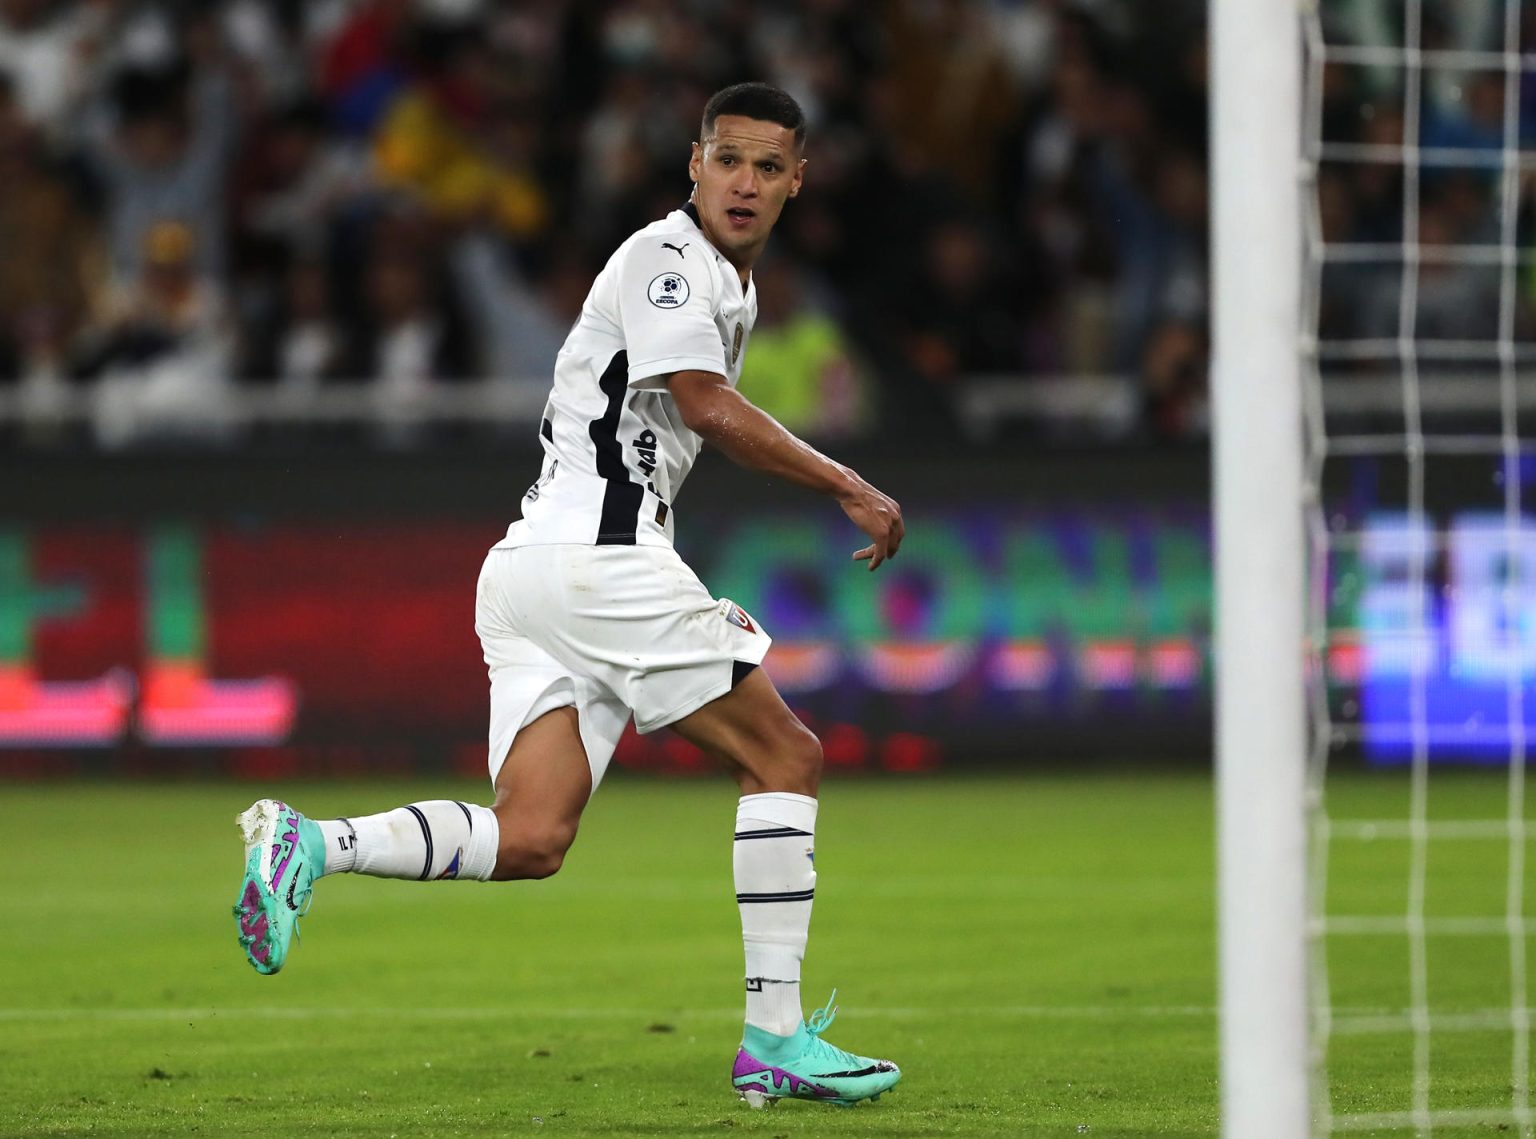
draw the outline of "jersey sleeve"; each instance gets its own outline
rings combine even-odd
[[[696,370],[727,374],[727,362],[715,318],[718,302],[715,267],[681,237],[663,235],[638,239],[626,255],[619,279],[619,306],[628,361],[628,385],[635,388],[665,389],[661,377],[680,370]]]

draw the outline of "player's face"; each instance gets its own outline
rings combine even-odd
[[[696,184],[693,200],[705,233],[715,247],[740,270],[748,270],[761,252],[786,200],[800,192],[804,163],[795,144],[794,131],[776,123],[723,114],[716,119],[713,134],[694,145],[688,171]]]

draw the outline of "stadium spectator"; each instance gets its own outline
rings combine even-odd
[[[751,350],[742,367],[741,387],[745,395],[792,432],[823,440],[857,435],[871,419],[868,388],[843,333],[825,307],[811,302],[811,283],[789,263],[780,259],[761,262],[753,272],[758,302],[758,318],[752,334]]]
[[[366,156],[359,148],[351,147],[329,135],[325,110],[317,101],[305,99],[274,109],[255,130],[232,185],[238,263],[260,270],[280,269],[288,252],[323,248],[336,213],[373,192],[375,183]]]
[[[225,265],[225,181],[237,132],[237,114],[231,77],[215,67],[195,71],[183,61],[175,65],[124,71],[115,82],[113,103],[90,136],[89,156],[102,182],[114,273],[122,280],[135,280],[141,271],[149,229],[167,219],[175,219],[191,230],[198,269],[221,280]]]
[[[406,31],[412,6],[411,0],[364,0],[360,3],[331,7],[341,13],[339,20],[327,21],[317,36],[316,51],[318,62],[316,81],[318,91],[329,106],[340,129],[349,136],[361,138],[371,134],[380,117],[407,81],[405,68],[397,53]]]
[[[23,119],[52,138],[65,134],[70,118],[98,75],[94,65],[114,5],[112,0],[63,5],[46,0],[0,0],[0,73],[10,76]]]
[[[325,264],[319,259],[300,256],[286,270],[283,295],[262,335],[254,338],[243,373],[255,380],[275,380],[282,390],[304,394],[316,391],[324,381],[336,378],[342,369],[343,333],[333,302],[331,281]]]
[[[957,217],[938,225],[922,240],[907,272],[888,281],[879,296],[878,309],[891,332],[875,358],[885,372],[906,378],[907,384],[884,394],[885,422],[893,430],[933,434],[957,431],[957,400],[962,379],[975,374],[1017,374],[1022,363],[1023,327],[1018,306],[1022,290],[1014,266],[996,255],[995,246],[971,220]]]
[[[484,370],[499,379],[543,390],[545,376],[552,372],[559,349],[580,308],[591,272],[578,255],[561,256],[540,289],[491,235],[471,231],[454,242],[450,267],[459,293],[464,299],[466,317],[474,327],[477,341],[484,346]],[[563,296],[557,282],[572,275],[580,291],[573,300]]]
[[[709,90],[750,75],[772,79],[801,98],[811,126],[809,173],[818,191],[785,214],[781,252],[789,270],[825,284],[839,334],[880,373],[882,432],[944,435],[953,399],[977,369],[1047,382],[1078,373],[1116,374],[1131,385],[1177,329],[1202,329],[1206,318],[1206,49],[1197,0],[1146,6],[1099,0],[907,0],[875,7],[844,0],[679,5],[630,0],[531,6],[460,0],[206,0],[0,0],[0,66],[43,149],[40,165],[62,187],[87,170],[116,281],[137,282],[146,231],[167,218],[191,227],[198,273],[223,289],[253,377],[258,356],[286,375],[265,337],[286,323],[323,264],[339,347],[334,368],[368,382],[385,359],[437,360],[425,372],[543,382],[569,314],[565,282],[590,272],[593,256],[687,197],[675,165],[696,131],[690,112]],[[1387,246],[1400,241],[1405,195],[1400,162],[1324,162],[1318,182],[1331,243]],[[1503,146],[1503,72],[1431,67],[1424,76],[1420,145],[1488,150]],[[1401,67],[1326,67],[1322,119],[1330,141],[1393,148],[1404,141]],[[1324,268],[1324,323],[1356,333],[1383,326],[1386,300],[1403,278],[1381,259]],[[1497,186],[1438,177],[1426,167],[1418,198],[1451,241],[1483,240],[1497,230]],[[1500,50],[1504,26],[1489,7],[1425,0],[1424,47]],[[1383,0],[1350,0],[1323,13],[1333,41],[1393,43],[1396,6]],[[405,201],[434,220],[432,250],[396,250],[375,219]],[[1467,308],[1465,272],[1429,273],[1425,329]],[[71,318],[26,322],[40,360],[70,354]],[[432,336],[381,334],[387,296],[422,298],[387,320]],[[984,251],[979,310],[964,301],[977,245]],[[1536,80],[1522,74],[1519,95],[1526,123],[1536,122]],[[1521,241],[1536,217],[1530,185],[1521,185]],[[1516,327],[1536,325],[1525,278]],[[1521,50],[1536,48],[1536,18],[1526,13]],[[955,217],[981,239],[956,239]],[[91,229],[76,205],[70,225]]]
[[[9,80],[0,72],[0,215],[0,359],[0,378],[24,381],[33,397],[40,399],[69,372],[73,339],[91,319],[105,297],[105,262],[99,234],[87,213],[79,207],[73,187],[49,164],[38,128],[27,121]]]
[[[460,222],[483,219],[519,241],[532,241],[548,223],[549,207],[537,174],[539,132],[530,108],[520,101],[486,42],[479,20],[459,22],[418,22],[414,27],[417,80],[396,96],[380,116],[372,144],[378,174],[387,186],[411,189],[429,209],[445,219]]]
[[[896,116],[924,165],[942,170],[979,203],[992,206],[990,195],[995,186],[994,163],[1015,102],[1012,75],[985,5],[958,0],[900,0],[881,6],[886,19]]]
[[[1210,427],[1207,386],[1208,355],[1204,328],[1200,322],[1172,319],[1161,322],[1149,337],[1141,359],[1140,380],[1146,429],[1153,439],[1180,440],[1203,437]]]
[[[89,370],[101,373],[94,426],[98,441],[109,447],[162,439],[226,439],[233,428],[225,394],[234,366],[234,338],[220,286],[200,265],[194,229],[180,221],[167,219],[151,225],[145,233],[138,277],[115,290],[102,325],[90,334]]]
[[[423,437],[418,423],[423,403],[438,384],[466,379],[480,374],[478,352],[443,258],[440,234],[431,219],[406,206],[384,213],[368,232],[368,259],[358,284],[358,306],[348,315],[344,346],[340,354],[336,378],[370,383],[373,404],[389,425],[379,438],[393,444],[409,444]]]

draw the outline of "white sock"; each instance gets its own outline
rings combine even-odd
[[[499,824],[494,812],[485,807],[449,800],[421,802],[371,816],[316,821],[326,840],[325,874],[351,872],[378,877],[417,880],[458,879],[488,880],[494,870],[499,842]]]
[[[795,793],[774,792],[744,796],[739,801],[733,848],[734,877],[742,923],[746,970],[746,1023],[774,1035],[789,1036],[801,1025],[800,974],[808,936],[815,882],[814,841],[817,799]]]

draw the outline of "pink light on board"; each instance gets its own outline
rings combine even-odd
[[[1202,661],[1199,650],[1195,642],[1187,638],[1169,638],[1154,642],[1150,647],[1149,660],[1151,675],[1155,684],[1163,688],[1191,688],[1199,681]]]
[[[98,678],[81,681],[38,681],[27,666],[0,665],[0,747],[108,747],[119,743],[126,731],[134,687],[132,675],[117,668]]]
[[[976,643],[966,639],[918,644],[880,643],[860,647],[857,651],[860,668],[875,687],[887,692],[928,693],[942,691],[955,685],[971,666],[979,653]]]
[[[1128,689],[1135,686],[1137,678],[1137,647],[1134,641],[1127,639],[1085,641],[1079,648],[1077,664],[1080,677],[1087,686],[1096,689]]]
[[[147,743],[170,746],[277,745],[289,739],[296,716],[298,700],[296,687],[283,676],[243,680],[208,679],[195,664],[159,662],[150,666],[138,715],[138,730]]]
[[[1040,691],[1049,687],[1057,676],[1057,660],[1049,645],[1043,640],[1029,640],[1019,639],[999,645],[989,665],[989,677],[996,686],[1013,691]]]
[[[842,664],[842,655],[837,646],[831,642],[817,641],[791,642],[777,641],[772,645],[764,662],[764,667],[780,691],[792,693],[816,691],[826,688],[835,681]]]

